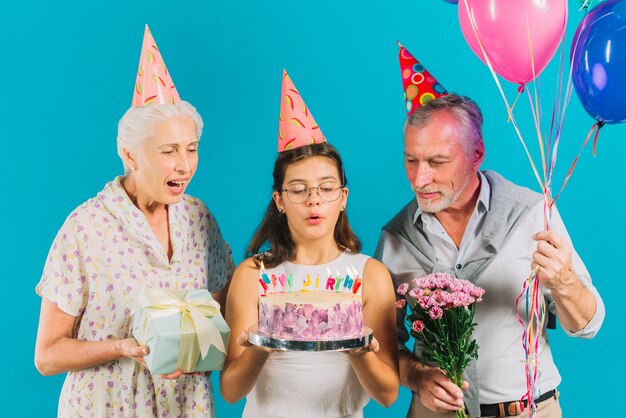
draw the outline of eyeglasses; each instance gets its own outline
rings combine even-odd
[[[286,192],[288,200],[292,203],[299,204],[306,202],[313,190],[315,190],[322,201],[327,202],[332,202],[338,200],[342,193],[343,186],[333,182],[320,183],[317,187],[310,187],[303,184],[295,184],[291,185],[286,188],[281,190],[281,192]]]

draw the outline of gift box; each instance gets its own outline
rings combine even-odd
[[[132,334],[139,344],[147,345],[151,351],[143,358],[152,374],[169,374],[179,369],[187,373],[222,369],[230,334],[230,330],[220,312],[220,305],[214,300],[206,289],[196,289],[185,291],[173,291],[162,289],[145,289],[137,298],[132,315]]]

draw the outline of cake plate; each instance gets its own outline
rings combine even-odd
[[[364,347],[370,344],[373,337],[373,332],[371,328],[367,327],[363,327],[363,336],[354,338],[335,340],[313,341],[290,340],[275,338],[260,334],[256,325],[248,329],[249,335],[248,341],[252,344],[257,346],[274,349],[280,351],[345,351],[352,350]]]

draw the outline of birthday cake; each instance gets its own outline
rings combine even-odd
[[[314,276],[308,272],[304,277],[288,272],[288,274],[266,274],[262,262],[259,292],[259,313],[258,330],[259,334],[273,338],[295,341],[332,341],[359,338],[363,336],[362,294],[361,289],[362,280],[356,270],[346,267],[348,274],[342,276],[338,271],[335,275],[328,269],[326,278],[322,278],[318,271]]]
[[[340,293],[325,291],[292,291],[267,293],[259,298],[259,318],[258,329],[260,334],[274,338],[298,341],[321,341],[338,340],[361,337],[363,333],[362,299],[350,293]]]

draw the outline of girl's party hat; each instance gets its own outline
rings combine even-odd
[[[448,93],[444,87],[430,74],[420,62],[415,59],[411,53],[398,42],[399,50],[399,59],[404,90],[407,114],[410,115],[420,106],[429,102]]]
[[[132,103],[132,106],[145,106],[153,104],[172,104],[180,102],[180,98],[160,52],[157,47],[148,25],[146,25],[136,82]]]
[[[283,71],[282,86],[280,110],[278,140],[278,152],[282,152],[303,146],[319,143],[326,142],[325,138],[285,69]]]

